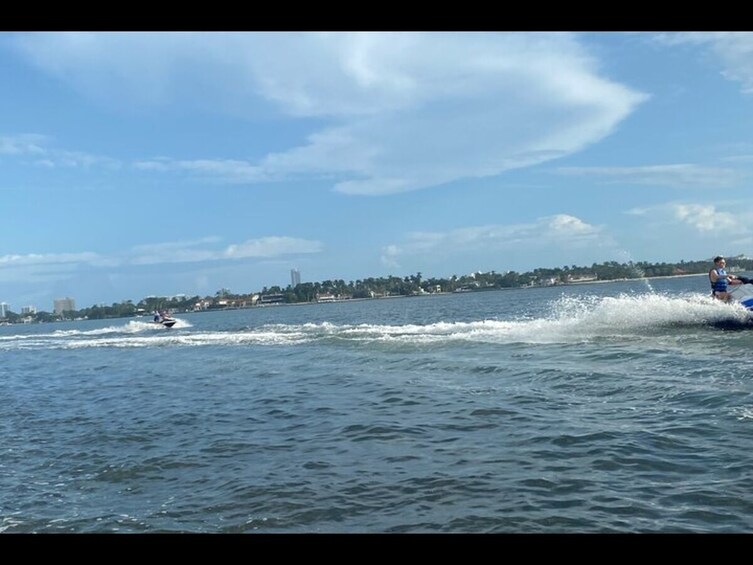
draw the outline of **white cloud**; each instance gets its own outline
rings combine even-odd
[[[7,136],[0,136],[0,154],[11,155],[44,155],[47,151],[42,147],[48,139],[44,136],[33,134],[25,134],[27,135]]]
[[[48,159],[52,164],[64,167],[79,168],[89,168],[97,166],[107,167],[113,169],[118,169],[121,165],[120,161],[109,157],[101,156],[78,151],[54,151],[50,153],[51,159]]]
[[[171,242],[165,242],[153,244],[144,244],[135,246],[131,249],[138,253],[150,253],[154,252],[159,253],[170,253],[181,249],[220,242],[221,238],[218,236],[208,236],[192,240],[187,240]]]
[[[311,253],[316,253],[322,250],[322,242],[290,237],[271,236],[248,241],[238,244],[234,244],[227,247],[223,253],[223,257],[235,259],[254,257],[274,257],[286,254]]]
[[[109,262],[106,258],[98,254],[90,252],[81,252],[79,253],[37,254],[28,254],[24,255],[14,254],[8,254],[0,257],[0,267],[9,267],[35,265],[46,265],[70,263],[77,263],[96,264],[104,262]]]
[[[60,264],[43,265],[39,264],[21,264],[15,265],[11,268],[0,269],[0,282],[13,284],[14,283],[18,285],[26,291],[30,289],[30,285],[37,283],[49,284],[50,283],[70,279],[77,267],[73,264],[68,263]]]
[[[222,246],[216,245],[222,241],[219,237],[207,237],[194,240],[161,243],[136,246],[127,252],[108,255],[90,252],[68,253],[8,254],[0,257],[0,280],[17,282],[27,280],[37,282],[58,280],[69,277],[81,270],[116,268],[123,269],[132,266],[155,265],[196,262],[236,261],[240,259],[277,257],[289,255],[317,253],[322,251],[324,245],[319,241],[283,236],[268,236],[239,243]]]
[[[576,217],[564,214],[560,214],[548,218],[544,223],[553,235],[568,237],[578,237],[596,235],[600,229],[586,223]]]
[[[249,258],[265,258],[291,254],[304,254],[320,252],[323,248],[322,242],[285,236],[269,236],[228,245],[223,248],[211,245],[221,241],[215,237],[183,242],[173,242],[137,247],[133,250],[135,254],[130,261],[132,264],[139,265],[244,259]]]
[[[134,162],[133,167],[138,170],[151,171],[160,171],[160,172],[180,169],[179,162],[168,158],[161,157],[155,159],[139,161]]]
[[[674,217],[702,232],[710,232],[718,230],[723,230],[732,229],[737,227],[737,222],[732,214],[718,211],[713,205],[683,204],[676,204],[672,206]]]
[[[138,103],[166,103],[172,92],[173,84],[182,66],[190,60],[191,55],[211,46],[193,34],[181,33],[169,34],[147,33],[33,33],[13,35],[12,42],[17,50],[31,62],[50,74],[73,84],[77,89],[97,98],[115,101],[133,100]]]
[[[132,247],[132,255],[129,261],[131,264],[140,265],[211,260],[215,259],[217,255],[216,251],[205,249],[206,246],[218,243],[222,239],[216,236],[212,236],[191,240],[140,245]]]
[[[294,117],[313,117],[331,122],[308,136],[306,144],[268,155],[257,162],[212,160],[184,161],[175,158],[137,163],[138,167],[154,170],[181,170],[214,176],[224,182],[255,182],[304,174],[333,176],[337,191],[352,194],[386,194],[431,187],[464,178],[489,176],[571,154],[609,135],[647,96],[600,76],[597,63],[570,33],[506,33],[56,33],[13,36],[18,51],[37,66],[106,103],[166,105],[180,103],[212,105],[220,111],[259,113],[260,103]]]
[[[576,217],[565,214],[560,214],[541,218],[535,222],[527,224],[476,226],[456,229],[446,232],[413,232],[408,234],[406,241],[385,246],[382,250],[381,261],[383,265],[392,268],[400,268],[399,259],[403,256],[428,256],[440,252],[444,254],[460,254],[481,250],[489,253],[514,249],[522,249],[527,252],[537,249],[557,247],[570,249],[587,246],[609,246],[613,244],[612,240],[605,232],[603,227],[589,224]]]
[[[735,163],[742,163],[744,164],[753,163],[753,155],[750,154],[746,155],[740,155],[728,156],[721,160]]]
[[[735,186],[742,178],[740,173],[734,169],[713,167],[706,167],[689,164],[675,164],[671,165],[640,166],[632,167],[559,167],[556,171],[564,175],[600,177],[611,183],[634,184],[661,186],[676,188],[710,188],[715,189]]]
[[[392,244],[384,247],[380,259],[381,263],[385,266],[389,268],[400,268],[400,265],[397,260],[399,256],[402,252],[401,248],[396,245]]]
[[[51,253],[7,254],[0,257],[0,281],[11,283],[21,283],[26,285],[39,282],[47,282],[63,280],[68,278],[76,271],[81,268],[104,267],[117,266],[117,260],[103,255],[91,252],[78,252],[76,253]]]
[[[166,158],[139,161],[134,164],[135,168],[141,170],[163,172],[168,171],[185,171],[198,174],[224,182],[233,183],[251,183],[269,179],[261,168],[246,161],[224,159],[173,160]]]
[[[117,160],[107,157],[95,155],[79,151],[60,150],[49,147],[51,141],[51,137],[35,134],[23,134],[12,136],[0,136],[0,155],[4,154],[22,158],[31,156],[33,164],[48,168],[62,167],[75,168],[90,168],[96,166],[102,166],[112,168],[119,168],[121,163]]]
[[[608,135],[645,97],[626,88],[597,77],[593,64],[568,35],[528,35],[441,34],[434,36],[413,36],[415,51],[404,53],[401,60],[388,59],[392,51],[375,39],[360,53],[364,60],[374,60],[372,76],[377,77],[385,58],[409,80],[387,80],[381,85],[395,96],[390,107],[380,98],[380,114],[358,115],[340,126],[330,127],[310,137],[307,145],[282,153],[268,156],[263,163],[265,170],[277,172],[336,172],[346,177],[334,185],[337,191],[352,194],[387,194],[429,187],[463,178],[495,175],[511,169],[529,166],[572,153]]]
[[[688,43],[706,45],[722,65],[721,74],[727,79],[741,83],[743,92],[747,94],[753,94],[753,32],[694,32],[692,33],[665,34],[659,35],[660,40],[667,44],[677,44]]]
[[[709,236],[715,236],[726,233],[726,237],[737,236],[746,236],[750,231],[747,226],[753,218],[749,202],[729,201],[723,204],[727,209],[733,209],[735,213],[722,210],[713,204],[690,203],[674,202],[648,207],[638,207],[627,211],[628,214],[642,217],[653,223],[656,229],[662,229],[661,226],[677,224],[683,224],[692,228],[697,232]]]

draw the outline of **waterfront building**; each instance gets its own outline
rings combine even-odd
[[[59,315],[66,311],[75,311],[75,300],[71,298],[67,297],[66,298],[56,299],[54,301],[54,313]]]

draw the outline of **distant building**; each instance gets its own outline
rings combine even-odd
[[[66,311],[71,311],[75,310],[75,300],[71,298],[65,297],[67,298],[57,299],[54,300],[54,313],[59,315]]]
[[[1,304],[0,302],[0,318],[6,318],[9,311],[9,305],[6,303],[2,302]]]
[[[299,285],[301,281],[300,276],[300,271],[297,269],[292,269],[291,272],[291,284],[292,288],[294,288],[298,285]]]
[[[21,308],[21,314],[24,315],[32,315],[37,313],[37,311],[36,307],[32,306],[26,306]]]
[[[261,296],[258,302],[261,304],[280,303],[284,302],[285,296],[279,292],[275,294],[271,294],[261,295]]]
[[[207,300],[201,300],[199,301],[193,305],[193,309],[194,311],[198,311],[207,310],[212,303],[211,301]]]

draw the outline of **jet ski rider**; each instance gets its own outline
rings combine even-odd
[[[715,266],[709,272],[709,278],[713,297],[725,301],[731,300],[732,296],[728,291],[728,285],[742,284],[744,281],[738,276],[726,273],[726,262],[725,258],[721,256],[716,256],[713,260]]]

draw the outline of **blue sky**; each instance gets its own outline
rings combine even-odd
[[[182,33],[4,33],[0,34],[0,193],[4,207],[0,230],[0,299],[17,312],[27,304],[51,312],[54,298],[72,296],[79,308],[154,295],[213,295],[223,287],[239,294],[290,283],[290,269],[299,268],[303,282],[394,275],[452,276],[478,271],[516,271],[608,261],[674,261],[753,253],[753,34],[745,33]]]

